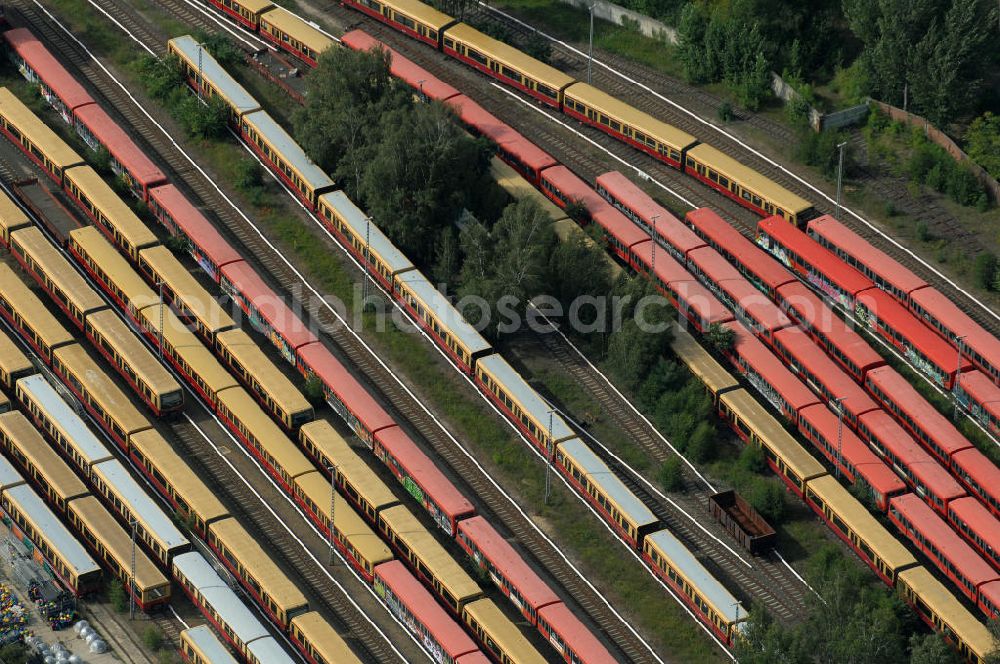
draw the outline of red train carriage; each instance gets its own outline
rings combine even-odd
[[[217,283],[220,278],[219,272],[222,267],[243,261],[241,254],[227,241],[210,221],[172,184],[150,188],[148,206],[154,217],[174,235],[180,236],[186,240],[189,252],[205,273],[209,275]]]
[[[596,183],[596,191],[615,207],[641,227],[648,233],[652,231],[659,245],[667,249],[678,262],[686,263],[688,252],[706,245],[703,241],[670,212],[656,202],[647,194],[630,180],[618,171],[612,171],[598,176]]]
[[[775,333],[773,348],[793,372],[797,374],[831,406],[839,399],[844,413],[845,422],[853,428],[857,429],[859,417],[865,413],[879,408],[875,401],[845,372],[799,327],[789,327]]]
[[[976,497],[996,516],[1000,519],[1000,471],[994,463],[979,450],[971,446],[952,455],[951,464],[952,473],[963,483],[972,495]]]
[[[642,245],[650,242],[650,238],[642,229],[616,209],[606,204],[602,208],[593,212],[591,216],[593,223],[602,229],[604,239],[610,251],[621,260],[637,270],[642,269],[635,252]]]
[[[95,149],[100,145],[108,150],[112,170],[122,178],[134,195],[142,200],[147,200],[149,189],[166,183],[167,178],[164,174],[115,121],[99,105],[93,104],[78,108],[75,112],[77,130],[90,147]]]
[[[588,214],[613,207],[602,198],[585,182],[565,166],[560,165],[545,170],[541,178],[541,191],[558,206],[563,209],[572,204],[579,203],[583,205]]]
[[[912,493],[893,498],[890,503],[889,518],[938,568],[955,586],[958,590],[990,617],[994,614],[992,606],[988,608],[980,600],[980,589],[983,585],[1000,580],[997,572],[949,527],[947,523],[933,512],[926,504]]]
[[[436,77],[429,72],[390,47],[361,30],[353,30],[344,34],[341,38],[342,43],[353,50],[364,51],[370,51],[374,49],[381,49],[386,51],[390,58],[390,74],[399,79],[429,100],[444,101],[461,94],[459,90]],[[363,6],[358,7],[364,10]]]
[[[497,586],[520,610],[531,625],[538,625],[538,612],[543,608],[561,602],[558,596],[534,571],[514,549],[493,527],[487,520],[479,515],[462,521],[458,525],[457,541],[483,571],[487,573]]]
[[[800,274],[811,284],[827,297],[846,310],[851,310],[857,294],[873,286],[872,282],[859,272],[843,264],[836,255],[819,245],[803,232],[780,217],[772,216],[759,222],[756,240],[758,244],[773,255],[788,268]]]
[[[910,293],[927,285],[925,281],[859,236],[830,215],[824,215],[808,222],[807,227],[808,235],[825,248],[833,252],[843,261],[866,276],[879,288],[888,292],[905,305],[908,301]]]
[[[698,235],[736,267],[756,287],[775,300],[778,287],[798,281],[795,276],[712,210],[708,208],[700,208],[687,212],[685,219]]]
[[[891,498],[906,491],[906,484],[876,455],[866,445],[846,424],[841,424],[836,416],[826,405],[816,404],[799,410],[799,430],[830,463],[839,468],[842,474],[853,483],[862,480],[873,490],[876,505],[884,511]]]
[[[736,321],[723,325],[735,334],[735,341],[729,352],[730,358],[737,367],[739,372],[762,394],[769,403],[794,425],[798,424],[800,411],[809,406],[819,404],[819,399],[783,365],[779,358],[758,340],[741,324]]]
[[[395,426],[393,419],[368,391],[322,343],[317,342],[298,348],[298,369],[306,376],[314,375],[322,382],[325,398],[333,408],[348,424],[363,443],[372,448],[375,434],[382,429]]]
[[[971,371],[959,375],[956,387],[956,396],[960,402],[978,422],[996,436],[1000,436],[1000,388],[994,383],[981,371]]]
[[[960,363],[958,351],[934,331],[926,327],[888,293],[874,287],[857,295],[855,306],[856,317],[902,353],[908,362],[945,389],[951,389],[957,371],[966,371],[972,366],[964,356]]]
[[[471,503],[437,467],[403,430],[396,426],[380,429],[375,435],[374,453],[391,471],[412,496],[421,503],[442,530],[450,537],[454,537],[458,522],[473,515],[475,511]]]
[[[5,32],[4,37],[12,51],[12,59],[27,79],[40,85],[42,95],[56,110],[67,124],[73,125],[73,113],[77,108],[94,103],[94,99],[75,78],[68,73],[65,69],[28,28],[16,28]]]
[[[789,283],[777,289],[777,302],[780,308],[801,325],[805,331],[859,383],[868,371],[886,365],[885,360],[856,332],[804,285],[800,283]]]
[[[607,650],[597,639],[579,620],[563,602],[543,607],[539,612],[537,625],[543,635],[563,657],[568,664],[614,664],[616,660],[608,654]]]
[[[884,410],[878,409],[864,414],[858,420],[858,434],[906,481],[909,486],[940,514],[945,515],[951,501],[967,495],[964,489],[947,470],[910,436]]]
[[[297,362],[297,349],[318,341],[317,338],[292,308],[265,283],[253,268],[244,262],[226,264],[221,270],[219,283],[221,290],[235,302],[247,315],[251,324],[277,347],[286,361],[294,367]]]
[[[956,530],[996,569],[1000,570],[1000,523],[994,515],[978,501],[971,497],[961,497],[951,502],[948,507],[946,517]]]
[[[940,333],[954,345],[961,348],[962,355],[967,358],[1000,386],[1000,341],[976,323],[950,299],[934,288],[928,287],[911,292],[909,306],[914,314]]]
[[[690,321],[699,332],[706,332],[712,324],[723,324],[734,320],[732,313],[705,287],[694,279],[691,274],[669,255],[663,248],[658,248],[652,241],[633,247],[632,253],[640,272],[646,272],[661,293],[667,297],[678,311],[679,316]]]

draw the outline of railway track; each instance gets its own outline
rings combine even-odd
[[[708,520],[703,529],[693,524],[688,515],[701,516],[708,512],[708,498],[712,492],[685,465],[683,490],[670,494],[670,503],[638,481],[630,468],[626,467],[600,445],[590,445],[625,483],[699,558],[704,565],[723,579],[729,579],[728,587],[742,589],[747,600],[751,598],[764,604],[774,616],[786,623],[799,622],[805,615],[807,590],[798,578],[773,555],[755,557],[745,556],[752,563],[749,567],[729,549],[720,544],[730,537],[714,521]],[[621,394],[612,389],[579,355],[557,341],[559,334],[532,334],[532,341],[550,354],[591,396],[616,426],[651,459],[658,465],[674,454],[652,427],[634,411]]]
[[[314,301],[308,307],[314,326],[328,331],[338,350],[358,368],[363,377],[381,391],[387,404],[406,417],[424,439],[478,495],[481,503],[497,516],[551,577],[556,580],[608,636],[615,647],[631,661],[643,663],[657,661],[646,645],[606,603],[603,597],[584,580],[549,540],[533,527],[527,516],[520,512],[480,468],[458,448],[457,444],[377,360],[359,340],[347,331],[331,311]],[[134,104],[126,93],[56,26],[50,23],[29,0],[13,0],[25,20],[48,43],[49,47],[80,72],[160,158],[160,164],[170,164],[177,176],[207,208],[213,210],[248,258],[261,264],[272,278],[278,292],[294,296],[308,290],[294,271],[214,187],[211,182],[192,167],[179,165],[188,163],[177,148]],[[203,444],[191,440],[189,451],[196,455]],[[147,28],[138,34],[153,35]],[[206,467],[206,471],[215,472],[215,467]],[[257,532],[267,532],[261,524]],[[183,439],[186,434],[180,431],[177,436]],[[256,516],[250,513],[251,524]]]

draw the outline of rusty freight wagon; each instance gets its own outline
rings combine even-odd
[[[709,511],[744,548],[755,556],[773,548],[776,542],[776,532],[751,505],[733,490],[728,490],[709,496]]]

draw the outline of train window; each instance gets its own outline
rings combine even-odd
[[[484,55],[473,49],[466,47],[465,49],[467,57],[468,57],[477,62],[483,66],[488,66],[488,63],[487,59]]]
[[[731,184],[730,180],[724,176],[720,174],[718,177],[718,183],[723,187],[729,189]]]
[[[540,93],[552,99],[558,99],[558,91],[550,87],[537,82],[536,81],[535,89]]]
[[[610,126],[613,131],[620,132],[622,131],[622,126],[619,122],[612,120],[610,122]]]

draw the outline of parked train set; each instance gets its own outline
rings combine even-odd
[[[341,202],[331,202],[327,204],[328,208],[335,214],[337,214],[337,206]],[[475,357],[470,353],[467,357],[466,355],[467,364],[472,364],[478,361],[479,357]],[[457,353],[461,352],[460,350],[456,350],[454,346],[460,346],[460,344],[454,344],[451,349]],[[536,431],[536,435],[540,432]],[[544,435],[544,432],[541,433]],[[537,423],[536,428],[537,430]]]
[[[793,223],[803,224],[816,214],[814,206],[809,202],[708,144],[621,101],[589,84],[581,82],[417,0],[345,0],[344,4],[371,16],[492,77],[523,92],[539,102],[603,132],[675,168],[761,215],[778,215]],[[334,45],[334,40],[294,14],[265,0],[207,0],[248,30],[253,31],[312,66],[316,66],[318,55]],[[472,100],[453,89],[453,98],[437,97],[459,107]],[[537,172],[525,174],[529,180],[537,184]]]
[[[460,526],[477,518],[471,505],[343,367],[288,310],[264,284],[200,213],[168,184],[144,189],[151,208],[174,232],[189,233],[198,262],[242,308],[252,308],[260,325],[281,321],[280,339],[302,373],[320,376],[338,410],[403,484],[417,487],[423,503],[442,530],[455,537]],[[73,230],[68,241],[69,251],[154,344],[163,343],[165,355],[294,497],[324,532],[329,532],[330,481],[322,478],[282,431],[258,410],[251,398],[235,396],[242,390],[220,368],[205,370],[209,359],[199,355],[197,363],[188,362],[190,352],[201,345],[172,312],[159,306],[159,299],[100,233],[104,233],[130,259],[144,266],[146,253],[160,245],[135,240],[143,230],[115,225],[116,214],[101,214],[99,227]],[[377,499],[392,492],[340,462],[343,452],[324,452],[321,445],[304,444],[325,469],[336,463],[338,486],[388,538],[410,565],[422,565],[420,577],[429,583],[442,602],[468,623],[470,631],[490,644],[490,654],[500,659],[497,648],[521,649],[521,661],[530,661],[523,637],[515,630],[494,629],[502,615],[489,600],[477,599],[478,587],[455,563],[443,563],[430,547],[441,547],[410,516]],[[489,524],[482,520],[479,528],[465,532],[459,544],[497,579],[505,593],[519,599],[518,606],[568,661],[612,662],[610,654],[530,568]],[[376,537],[353,537],[360,531],[372,532],[358,517],[342,528],[339,522],[354,511],[337,508],[335,532],[338,546],[369,581],[378,582],[378,566],[394,557]],[[58,158],[72,152],[67,146],[31,140],[43,134],[35,127],[26,134],[13,119],[5,124],[6,133],[62,184],[73,166]],[[47,86],[57,86],[63,72],[34,73],[37,63],[18,51],[19,66]],[[405,622],[412,625],[438,606],[415,600]],[[362,555],[379,547],[389,554],[384,560],[368,560]],[[194,326],[201,333],[220,337],[218,328]],[[452,638],[452,644],[460,653],[471,641]],[[45,95],[59,99],[59,87],[44,87]],[[432,615],[421,629],[431,630],[439,621]],[[398,613],[407,605],[401,600],[390,605]],[[420,634],[423,642],[436,638],[432,631]],[[172,288],[175,306],[182,290]],[[25,229],[6,229],[12,237]]]
[[[821,405],[811,411],[802,422],[810,425],[802,430],[811,432],[811,438],[831,461],[845,469],[851,478],[861,477],[874,489],[884,510],[892,497],[903,493],[907,485],[884,465],[879,458],[857,439],[852,440],[848,447],[851,454],[847,456],[833,448],[833,442],[836,438],[837,419]],[[901,443],[891,450],[882,449],[881,456],[914,462],[905,467],[909,475],[903,474],[920,493],[927,493],[926,485],[930,484],[933,489],[940,489],[950,481],[953,489],[957,486],[943,471],[925,470],[920,463],[922,450],[912,443],[908,446]],[[408,294],[392,278],[398,268],[398,263],[394,264],[391,259],[396,258],[393,246],[382,236],[369,245],[370,258],[376,273],[386,288],[405,303]],[[569,171],[561,167],[554,167],[543,172],[543,191],[558,204],[565,205],[568,200],[586,200],[588,193],[585,185],[572,192],[579,195],[567,195],[565,188],[579,182]],[[603,218],[605,230],[609,231],[608,225],[613,225],[625,234],[624,242],[614,242],[615,233],[610,233],[613,245],[634,248],[637,243],[647,242],[645,232],[633,230],[628,232],[629,224],[623,217],[614,218],[618,212],[612,209],[594,215],[596,203],[591,207],[591,216],[596,222]],[[473,344],[451,343],[439,336],[439,342],[446,348],[451,348],[454,359],[468,367],[470,357],[479,366],[486,366],[489,358],[477,359]],[[348,218],[353,220],[353,231],[348,231],[347,246],[356,249],[365,247],[360,242],[360,232],[365,224],[363,213],[358,212]],[[320,209],[320,214],[327,222],[340,221],[344,215],[332,215],[325,211],[331,206],[323,201],[336,194],[314,194]],[[720,307],[714,307],[708,304],[705,314],[696,318],[695,325],[706,325],[723,319],[714,320]],[[222,85],[218,81],[211,83],[203,76],[201,85],[206,85],[225,98],[227,86],[236,85],[231,80]],[[542,422],[536,419],[533,423],[535,432],[530,425],[524,428],[528,435],[539,436],[544,439],[545,433]],[[440,329],[448,330],[442,318],[429,325],[429,332],[441,335]],[[768,308],[766,301],[743,313],[752,319],[755,310],[761,313]],[[700,296],[693,298],[697,307],[711,302]],[[769,329],[763,320],[755,320],[756,329]],[[958,489],[948,494],[949,499],[963,494],[962,489]],[[306,200],[310,201],[307,193],[311,187],[307,186],[299,189],[300,196],[306,193]],[[884,416],[876,422],[883,430],[887,425]],[[191,73],[191,55],[189,53],[187,70]],[[181,52],[180,46],[172,46],[173,52]],[[647,244],[648,253],[652,254],[651,242]],[[689,285],[693,279],[688,275],[685,280]],[[452,338],[460,340],[460,335],[455,334]],[[311,191],[316,192],[319,188],[313,187]],[[628,262],[635,262],[621,255]],[[236,113],[235,105],[229,104]],[[747,287],[756,292],[748,283]],[[334,231],[339,230],[334,223]],[[408,271],[412,269],[407,262]],[[589,196],[594,197],[591,190]],[[549,186],[544,186],[547,181]]]

